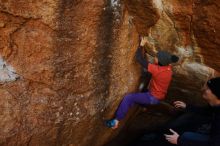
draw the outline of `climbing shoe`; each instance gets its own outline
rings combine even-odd
[[[105,125],[110,128],[114,129],[118,128],[118,125],[119,121],[115,119],[111,119],[113,120],[109,120],[105,121]]]

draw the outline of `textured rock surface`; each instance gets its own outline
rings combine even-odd
[[[39,145],[44,146],[55,145],[74,146],[103,145],[119,132],[110,130],[103,126],[103,120],[111,117],[122,98],[126,93],[135,91],[138,85],[140,68],[135,61],[134,55],[138,42],[138,34],[147,35],[149,40],[147,46],[148,52],[154,52],[161,49],[170,51],[181,56],[181,62],[174,67],[175,74],[169,96],[170,101],[177,97],[194,102],[199,99],[200,93],[199,89],[204,81],[213,71],[212,67],[218,71],[220,67],[218,45],[220,41],[218,35],[219,28],[218,1],[168,0],[145,1],[141,0],[127,0],[123,1],[117,0],[71,0],[44,0],[36,1],[28,0],[24,1],[6,0],[0,0],[0,110],[0,144],[4,146],[15,145]]]
[[[107,141],[108,135],[112,134],[107,129],[103,130],[103,119],[111,115],[114,112],[105,109],[115,108],[124,94],[135,89],[137,85],[138,75],[138,67],[134,60],[134,53],[138,43],[137,41],[138,35],[133,24],[129,23],[130,17],[126,11],[122,12],[125,6],[116,1],[99,1],[95,0],[75,1],[52,1],[48,0],[35,2],[31,1],[21,2],[2,0],[0,4],[1,11],[0,15],[1,55],[1,88],[0,92],[1,98],[1,118],[0,127],[1,131],[0,136],[1,145],[75,145],[99,145]],[[12,71],[16,76],[10,78],[10,71]]]
[[[196,1],[193,8],[194,15],[193,16],[193,21],[192,19],[193,26],[192,28],[194,32],[196,40],[201,48],[201,55],[205,56],[204,59],[205,63],[219,71],[220,69],[220,55],[216,55],[220,53],[219,45],[220,43],[220,33],[219,35],[220,29],[219,25],[220,23],[219,18],[220,8],[219,10],[220,4],[218,0],[206,1],[201,1],[203,0],[199,1]]]

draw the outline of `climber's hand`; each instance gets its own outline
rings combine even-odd
[[[144,46],[148,40],[147,41],[147,37],[141,37],[141,39],[140,46]]]

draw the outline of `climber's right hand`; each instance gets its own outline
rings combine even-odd
[[[140,46],[144,46],[148,40],[146,36],[142,37],[141,38]]]

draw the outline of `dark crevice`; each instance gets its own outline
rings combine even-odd
[[[115,33],[117,29],[115,22],[115,17],[116,19],[115,13],[116,9],[114,9],[111,5],[111,1],[109,0],[105,0],[105,8],[102,12],[99,19],[100,21],[99,25],[97,27],[98,32],[97,35],[97,39],[98,45],[95,49],[96,55],[95,53],[94,61],[97,62],[97,63],[93,70],[96,74],[93,79],[95,84],[94,86],[96,87],[94,93],[97,98],[97,104],[95,105],[98,112],[98,109],[103,109],[104,111],[106,107],[107,109],[107,97],[109,97],[109,94],[111,82],[111,76],[110,78],[112,67],[112,57],[108,57],[109,55],[111,56],[114,50],[115,45],[114,47],[115,42],[114,41]],[[97,128],[93,128],[95,129],[93,132],[98,134],[94,136],[98,139],[99,135],[98,133],[102,127],[99,126],[101,125],[97,125]],[[103,117],[104,112],[103,114],[100,110],[100,114],[96,114],[97,118],[101,120]],[[95,140],[91,142],[91,145],[97,145],[99,141]],[[121,18],[116,18],[119,19]]]
[[[61,96],[63,98],[63,102],[61,106],[63,106],[65,109],[65,103],[67,96],[68,93],[70,93],[72,92],[64,87],[65,84],[62,78],[64,78],[65,73],[69,71],[70,70],[65,70],[64,64],[69,61],[69,60],[65,58],[65,54],[68,49],[71,48],[71,44],[67,43],[61,39],[66,37],[71,38],[71,42],[75,37],[76,36],[72,33],[73,34],[68,33],[75,27],[70,27],[73,25],[70,18],[73,17],[69,14],[73,13],[70,11],[74,9],[75,0],[71,1],[67,0],[63,0],[59,2],[58,10],[59,15],[57,18],[58,22],[58,26],[56,36],[54,42],[55,40],[55,46],[54,44],[55,50],[54,49],[55,54],[54,55],[55,59],[56,61],[54,65],[55,67],[55,78],[57,78],[58,79],[54,82],[57,82],[57,88],[56,86],[59,96]],[[58,127],[56,135],[56,145],[58,146],[63,145],[63,139],[66,139],[62,136],[65,134],[63,134],[65,127],[65,122],[66,120],[64,116],[63,119],[63,120],[58,123],[57,126]],[[57,58],[59,58],[59,60],[56,59]],[[62,91],[65,90],[65,92]]]
[[[113,25],[114,17],[112,9],[110,5],[110,1],[109,0],[105,0],[105,5],[106,9],[104,10],[103,11],[100,17],[100,24],[99,24],[97,29],[98,29],[97,39],[98,45],[95,50],[96,54],[94,59],[97,64],[94,68],[94,71],[92,71],[97,73],[94,78],[95,86],[96,86],[95,95],[100,95],[104,93],[103,97],[108,97],[108,92],[105,91],[109,91],[110,82],[111,66],[112,68],[111,58],[107,57],[107,56],[111,54],[114,48],[113,31],[114,27]],[[103,101],[102,105],[106,102],[104,101]],[[105,99],[100,99],[103,100]]]

